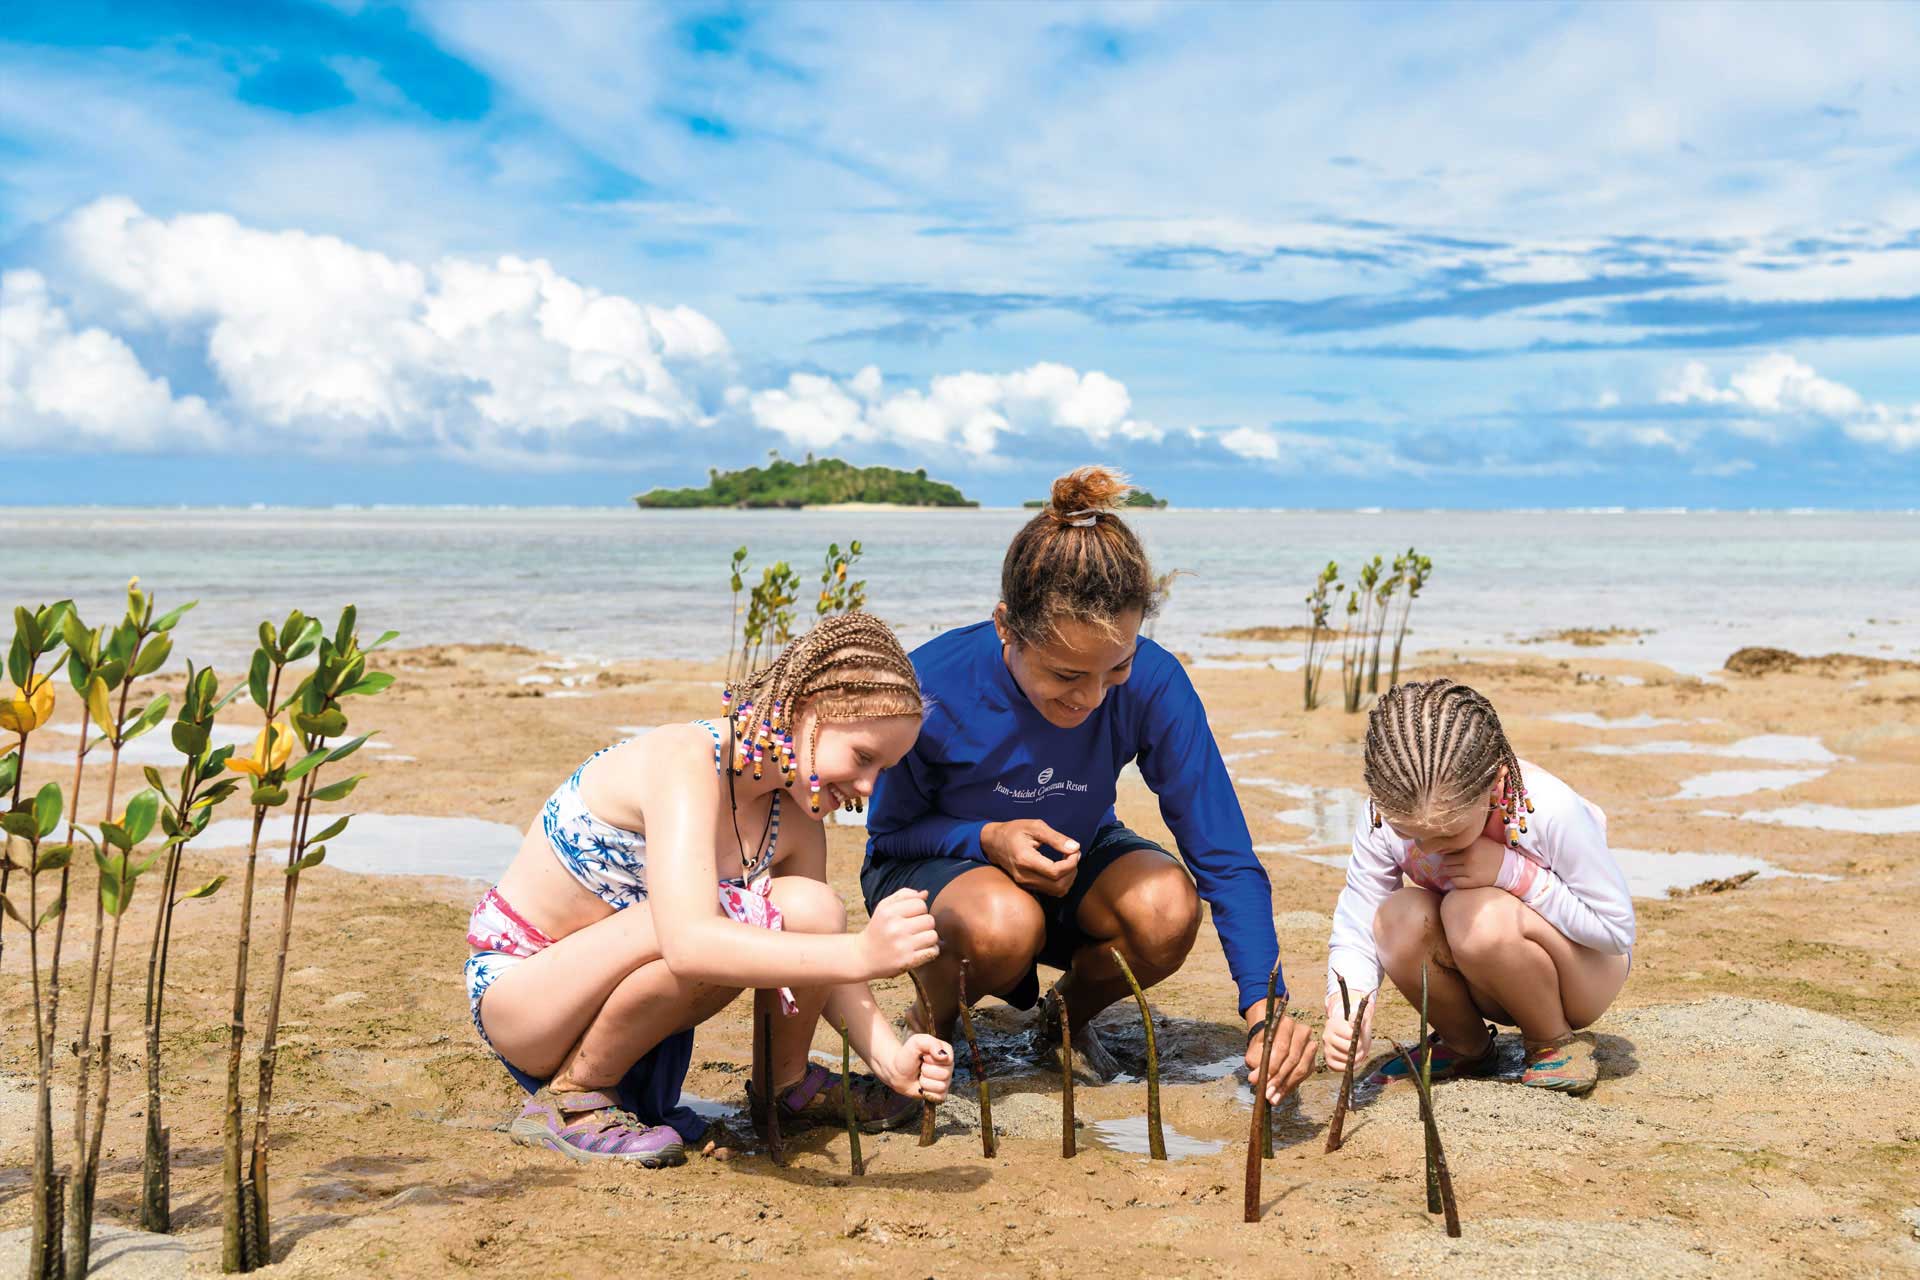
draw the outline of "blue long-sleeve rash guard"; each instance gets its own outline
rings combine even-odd
[[[991,621],[949,630],[910,654],[929,706],[918,742],[900,763],[882,773],[869,809],[867,858],[871,860],[947,857],[985,861],[979,835],[986,822],[1037,818],[1086,847],[1102,824],[1113,821],[1117,780],[1126,763],[1137,760],[1142,777],[1159,798],[1161,813],[1213,917],[1243,1010],[1265,998],[1267,978],[1278,956],[1269,878],[1252,851],[1250,833],[1196,691],[1178,660],[1150,639],[1140,638],[1129,680],[1111,689],[1086,722],[1070,730],[1050,724],[1020,691],[1006,665]]]

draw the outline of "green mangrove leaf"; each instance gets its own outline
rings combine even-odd
[[[390,673],[372,673],[341,692],[344,695],[373,695],[383,692],[393,684],[396,677]]]
[[[291,782],[298,780],[327,760],[331,754],[328,748],[323,747],[308,754],[288,768],[285,775],[286,781]]]
[[[18,776],[19,756],[17,751],[9,751],[0,761],[0,791],[10,793],[15,780]]]
[[[133,842],[123,826],[119,823],[108,820],[101,823],[101,831],[103,839],[109,844],[122,849],[130,849]]]
[[[66,902],[66,896],[63,892],[47,907],[33,927],[37,928],[60,915],[64,910]]]
[[[255,651],[249,670],[248,688],[251,699],[264,715],[269,710],[270,688],[270,677],[274,659],[269,648],[263,647]],[[263,638],[271,634],[271,625],[263,621],[261,625]]]
[[[350,604],[342,610],[334,636],[334,644],[337,649],[345,650],[354,633],[354,629],[357,619],[357,606]]]
[[[275,784],[262,784],[252,787],[250,803],[257,807],[274,807],[285,803],[288,798],[286,787]]]
[[[171,631],[183,615],[197,606],[198,601],[190,601],[161,616],[153,625],[153,631],[163,633]]]
[[[220,889],[227,879],[227,875],[219,875],[214,877],[196,889],[179,897],[175,902],[206,898],[210,897]]]
[[[185,755],[191,757],[199,756],[206,748],[208,736],[208,726],[183,720],[177,720],[171,731],[171,740],[175,748]]]
[[[160,669],[170,655],[172,648],[172,636],[162,633],[142,647],[131,669],[131,674],[136,677],[149,675]]]
[[[32,652],[36,654],[44,652],[42,644],[43,635],[39,627],[34,614],[23,606],[15,606],[16,635],[23,639],[25,646]],[[26,684],[23,677],[14,682],[20,685]]]
[[[369,733],[358,737],[332,749],[328,758],[329,762],[335,762],[346,758],[354,754],[375,734]]]
[[[358,774],[316,790],[312,795],[313,800],[320,802],[331,802],[343,799],[350,795],[357,785],[366,775]]]
[[[24,927],[31,927],[30,923],[15,905],[10,897],[0,896],[0,909],[4,910],[5,914],[13,919]]]
[[[317,714],[297,713],[292,717],[296,726],[318,737],[334,737],[345,731],[348,721],[343,711],[337,707],[330,707]]]
[[[140,844],[150,835],[158,816],[161,798],[157,791],[143,790],[129,801],[122,819],[122,823],[130,839],[129,847]]]
[[[170,705],[170,695],[160,694],[154,697],[123,733],[122,742],[127,742],[148,732],[164,719]]]
[[[395,630],[389,630],[382,633],[374,643],[364,647],[367,653],[381,648],[398,637],[400,633]]]
[[[49,781],[39,790],[34,801],[34,814],[38,829],[37,834],[41,839],[52,833],[59,823],[63,800],[61,789],[57,783]]]
[[[319,833],[311,838],[310,843],[319,844],[335,837],[347,828],[352,815],[345,815],[336,820]]]
[[[72,846],[69,842],[44,846],[41,850],[32,868],[32,874],[37,875],[47,871],[62,869],[69,864],[72,854]]]
[[[27,645],[25,632],[17,629],[9,651],[7,667],[9,677],[15,686],[23,688],[28,684],[31,658]]]

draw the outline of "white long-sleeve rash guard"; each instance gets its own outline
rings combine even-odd
[[[1519,837],[1519,858],[1510,851],[1498,886],[1512,892],[1572,942],[1609,954],[1629,954],[1635,938],[1636,918],[1626,879],[1607,847],[1605,814],[1557,777],[1523,760],[1520,767],[1535,811],[1528,815],[1528,831]],[[1374,918],[1382,902],[1401,886],[1414,861],[1413,842],[1401,838],[1384,821],[1377,829],[1363,812],[1354,835],[1346,884],[1337,902],[1329,948],[1328,997],[1331,1003],[1338,990],[1336,974],[1345,977],[1352,1001],[1378,988],[1382,976],[1374,934]]]

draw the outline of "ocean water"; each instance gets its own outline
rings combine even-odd
[[[746,544],[753,567],[786,558],[801,575],[801,619],[807,618],[827,543],[862,539],[870,608],[893,623],[909,646],[943,629],[986,617],[996,599],[1004,546],[1031,513],[1012,510],[881,512],[645,512],[617,509],[16,509],[0,509],[0,605],[75,596],[89,620],[119,613],[125,579],[137,573],[166,606],[195,597],[202,605],[181,626],[181,651],[228,665],[247,656],[258,621],[296,606],[326,617],[354,602],[367,629],[400,629],[403,643],[513,642],[575,658],[716,657],[726,649],[730,616],[725,574],[732,549]],[[1553,642],[1528,645],[1542,657],[1639,656],[1691,672],[1710,672],[1745,644],[1920,659],[1920,513],[1348,512],[1170,510],[1129,516],[1160,570],[1183,570],[1153,628],[1155,639],[1203,656],[1245,651],[1288,657],[1298,646],[1251,646],[1218,637],[1227,628],[1305,623],[1304,595],[1330,558],[1350,571],[1364,558],[1416,546],[1434,560],[1434,573],[1413,613],[1412,650],[1515,645],[1564,628],[1634,627],[1649,635],[1596,649]]]

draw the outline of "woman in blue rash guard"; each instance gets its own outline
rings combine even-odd
[[[1130,990],[1110,952],[1118,947],[1142,985],[1156,984],[1180,969],[1198,933],[1202,898],[1210,905],[1236,990],[1232,1007],[1248,1027],[1247,1066],[1257,1062],[1268,975],[1278,954],[1268,877],[1252,851],[1250,834],[1197,694],[1177,659],[1138,631],[1155,604],[1154,579],[1142,546],[1114,509],[1129,488],[1120,476],[1096,466],[1056,480],[1049,505],[1016,535],[1003,562],[1000,600],[990,620],[943,633],[910,655],[929,707],[916,746],[881,776],[871,806],[862,890],[869,907],[904,887],[928,892],[941,942],[940,957],[925,969],[936,1033],[956,1018],[958,962],[968,961],[969,997],[994,994],[1023,1009],[1040,999],[1036,963],[1066,970],[1060,985],[1079,1053],[1102,1078],[1115,1068],[1088,1023]],[[1118,822],[1113,807],[1120,772],[1136,760],[1185,862]],[[1314,1041],[1304,1024],[1279,1020],[1267,1077],[1276,1102],[1312,1069]]]

